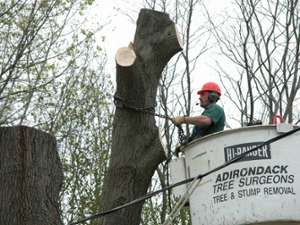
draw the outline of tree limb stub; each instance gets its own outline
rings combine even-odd
[[[158,129],[155,123],[155,117],[151,115],[117,107],[115,113],[114,119],[112,149],[110,163],[104,182],[102,197],[103,210],[107,210],[124,203],[128,202],[145,194],[150,183],[154,172],[158,165],[166,158],[160,141]],[[129,47],[119,49],[116,55],[117,71],[116,70],[117,89],[115,94],[132,107],[141,108],[155,108],[157,90],[162,71],[171,57],[182,49],[178,39],[175,25],[170,19],[168,14],[146,9],[142,9],[138,17],[134,43],[129,45]],[[138,204],[106,216],[100,223],[107,225],[138,225],[140,221],[140,216],[142,208],[142,204]]]
[[[132,66],[134,63],[136,59],[136,55],[133,49],[132,43],[130,43],[128,47],[125,47],[119,48],[116,54],[116,58],[115,56],[116,62],[117,64],[124,67]]]

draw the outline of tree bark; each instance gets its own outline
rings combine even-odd
[[[105,178],[102,197],[102,206],[103,210],[107,210],[128,202],[142,196],[146,193],[154,172],[158,165],[166,158],[160,141],[158,129],[155,123],[155,119],[153,115],[129,109],[131,107],[138,109],[154,110],[157,90],[158,85],[163,69],[172,56],[182,49],[178,39],[174,23],[170,19],[168,14],[146,9],[141,9],[139,16],[134,41],[123,54],[119,53],[124,50],[120,49],[116,55],[117,71],[116,70],[117,87],[115,98],[118,102],[114,117],[112,149],[110,163],[107,174]],[[140,222],[143,202],[105,216],[100,223],[104,225],[138,225]],[[122,59],[122,55],[126,55],[131,60]],[[129,51],[134,50],[134,54]]]
[[[32,128],[21,126],[16,127],[1,127],[0,130],[0,218],[0,225],[62,225],[59,214],[59,193],[62,183],[63,176],[61,163],[56,150],[56,143],[55,138],[41,131]]]

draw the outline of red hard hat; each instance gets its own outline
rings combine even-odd
[[[200,95],[204,92],[206,91],[210,91],[208,92],[212,91],[216,93],[220,96],[221,96],[221,90],[218,84],[217,84],[213,82],[209,82],[205,83],[202,87],[202,88],[196,93]]]

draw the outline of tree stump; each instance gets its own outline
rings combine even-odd
[[[62,225],[59,213],[59,193],[62,183],[63,178],[62,167],[56,148],[56,142],[54,137],[41,131],[32,128],[21,126],[16,127],[1,127],[0,130],[0,218],[0,225]]]
[[[155,123],[154,113],[156,102],[156,95],[160,77],[165,66],[172,56],[182,49],[180,45],[174,23],[170,19],[168,14],[146,9],[142,9],[139,15],[134,42],[129,44],[129,46],[118,50],[116,56],[116,69],[117,89],[115,95],[116,110],[114,117],[111,159],[104,183],[102,198],[103,210],[107,210],[128,202],[142,196],[146,193],[152,177],[157,166],[166,158],[160,141],[158,129]],[[138,225],[140,222],[143,202],[105,216],[101,221],[102,224],[109,225]]]

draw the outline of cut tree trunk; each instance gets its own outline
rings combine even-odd
[[[63,176],[61,163],[58,156],[55,138],[41,131],[32,128],[21,126],[16,127],[1,127],[0,130],[0,218],[0,225],[62,225],[59,213],[59,193],[62,183]]]
[[[166,158],[160,141],[158,128],[157,128],[153,114],[149,113],[143,113],[141,109],[154,112],[156,101],[156,95],[160,77],[165,66],[172,56],[182,49],[180,45],[174,23],[172,22],[167,14],[151,10],[142,9],[139,15],[134,42],[129,44],[129,46],[118,50],[116,56],[117,70],[116,74],[117,84],[117,89],[115,95],[116,109],[114,117],[113,132],[112,149],[109,167],[104,182],[102,198],[102,210],[108,210],[131,201],[145,194],[150,183],[154,172],[158,165]],[[142,206],[142,202],[105,216],[100,222],[104,225],[136,225],[140,224]]]

